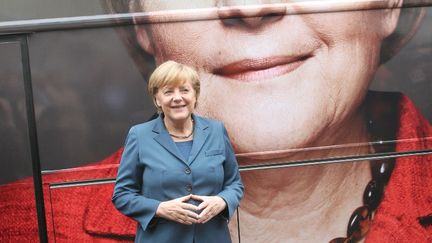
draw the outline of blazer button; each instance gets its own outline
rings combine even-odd
[[[191,172],[192,171],[188,168],[185,169],[185,174],[190,174]]]
[[[186,187],[186,189],[188,192],[192,192],[192,185],[188,184]]]

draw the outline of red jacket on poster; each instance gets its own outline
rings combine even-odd
[[[113,183],[84,186],[62,187],[60,183],[71,181],[110,178],[115,178],[122,151],[121,149],[109,157],[99,162],[86,166],[43,175],[44,198],[49,241],[54,242],[111,242],[132,241],[136,230],[136,222],[122,215],[116,210],[111,202]],[[430,222],[432,217],[432,155],[414,156],[397,158],[395,167],[385,192],[384,198],[375,213],[372,226],[366,237],[366,242],[432,242],[432,226]],[[16,182],[0,186],[0,242],[38,242],[37,220],[32,178],[28,178]],[[415,108],[411,101],[407,97],[402,97],[399,107],[400,127],[397,135],[398,139],[413,138],[427,138],[432,136],[432,127]],[[421,139],[417,142],[401,143],[396,144],[396,151],[424,150],[432,148],[432,140]],[[428,219],[430,223],[422,224],[418,223],[421,217]]]

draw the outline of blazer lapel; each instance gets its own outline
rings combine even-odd
[[[157,120],[153,128],[153,132],[157,134],[154,138],[155,142],[156,141],[163,147],[172,154],[184,163],[186,163],[185,159],[181,156],[180,152],[174,142],[171,138],[164,125],[162,115],[160,115],[157,119]]]
[[[188,164],[191,165],[194,161],[202,148],[209,134],[208,125],[206,121],[197,116],[193,114],[192,115],[195,124],[194,131],[194,135],[193,139],[194,139],[192,147],[189,158],[188,159]]]

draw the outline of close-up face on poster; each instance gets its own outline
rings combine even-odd
[[[154,70],[168,61],[175,61],[196,71],[200,88],[193,86],[195,103],[188,108],[193,115],[191,136],[201,126],[198,118],[221,121],[232,149],[244,189],[241,200],[229,220],[221,220],[234,242],[432,242],[432,0],[273,1],[183,0],[144,1],[140,0],[77,2],[73,13],[65,10],[71,3],[65,0],[55,5],[58,11],[40,11],[37,15],[23,11],[19,20],[8,15],[0,19],[0,191],[0,242],[39,242],[41,233],[51,242],[173,242],[169,235],[184,234],[168,219],[152,220],[147,227],[132,212],[127,217],[115,202],[120,163],[129,152],[132,125],[162,121],[165,127],[173,113],[165,102],[170,85],[162,85],[154,94],[148,87]],[[143,143],[136,158],[143,164],[135,197],[148,197],[145,175],[156,171],[142,151],[154,145]],[[161,172],[151,183],[164,193],[173,186],[165,181],[176,175],[191,174],[160,162]],[[206,163],[216,160],[228,161],[230,157],[216,150],[202,151]],[[211,165],[203,174],[195,173],[193,168],[192,163],[192,176],[212,177],[218,170]],[[40,173],[41,199],[37,199],[35,173]],[[218,237],[203,240],[194,234],[193,242],[211,242]],[[143,141],[158,139],[151,134],[142,133]],[[181,97],[187,101],[183,83],[180,87]],[[230,173],[226,165],[221,172],[223,177]],[[208,229],[192,223],[195,231]],[[192,189],[177,197],[198,193]],[[31,140],[33,128],[37,133],[37,140]],[[10,2],[10,10],[21,9]],[[42,204],[44,211],[36,211],[36,206]],[[29,116],[28,110],[34,110],[34,119]],[[228,209],[230,201],[222,197]],[[204,150],[212,143],[204,142]],[[175,238],[181,242],[190,242],[182,238]]]

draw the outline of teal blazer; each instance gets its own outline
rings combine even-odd
[[[238,206],[244,190],[241,180],[236,159],[226,130],[221,122],[193,115],[194,123],[194,135],[192,149],[188,159],[184,159],[165,127],[163,121],[163,114],[151,121],[133,126],[130,130],[125,143],[124,150],[118,172],[112,200],[116,208],[125,215],[130,217],[138,222],[135,242],[143,242],[162,243],[166,242],[187,243],[209,243],[213,242],[220,243],[231,242],[228,229],[228,221]],[[204,195],[217,195],[223,198],[227,205],[227,209],[204,224],[185,225],[172,221],[156,217],[155,214],[160,202],[184,196],[189,194]]]

